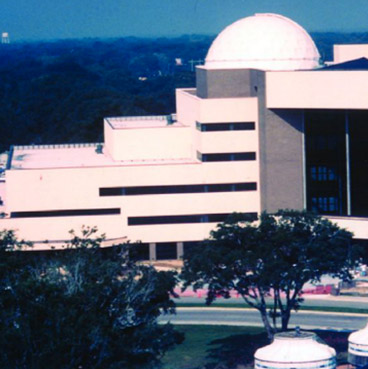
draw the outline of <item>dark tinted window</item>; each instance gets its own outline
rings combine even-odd
[[[12,212],[11,215],[12,218],[19,218],[42,217],[48,217],[71,216],[80,216],[101,215],[105,215],[120,214],[120,208],[107,208],[103,209],[83,209],[61,210],[56,210],[34,211],[30,211]]]
[[[222,192],[245,191],[249,191],[256,190],[257,188],[256,182],[249,182],[247,183],[237,183],[215,184],[200,184],[186,185],[152,186],[127,187],[105,188],[100,188],[100,196],[128,196],[141,195],[164,194],[198,193],[211,192]]]
[[[239,131],[244,130],[255,130],[255,123],[253,122],[247,122],[225,123],[201,123],[197,122],[196,125],[197,129],[198,129],[203,132],[225,131],[230,131],[235,130]]]
[[[130,254],[133,260],[149,260],[149,244],[147,243],[136,243],[138,244],[133,244],[131,245]]]
[[[203,154],[202,152],[202,161],[205,162],[210,162],[231,161],[241,161],[256,160],[256,153],[254,152],[243,152],[239,153],[219,153]]]
[[[350,165],[351,211],[352,216],[368,216],[368,123],[368,110],[360,110],[358,111],[349,111],[349,125],[350,147]]]
[[[156,259],[159,260],[164,260],[177,259],[177,246],[175,242],[169,242],[165,243],[156,243]]]
[[[222,213],[220,214],[200,214],[190,215],[156,216],[132,217],[128,217],[128,225],[132,226],[139,225],[144,225],[167,224],[183,224],[198,223],[223,222],[231,214],[227,213]],[[244,213],[248,220],[257,218],[257,213]]]
[[[305,144],[306,166],[307,202],[307,209],[315,211],[321,214],[326,214],[347,215],[346,158],[346,152],[345,111],[319,110],[314,110],[305,112]]]

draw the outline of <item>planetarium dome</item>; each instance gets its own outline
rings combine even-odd
[[[229,69],[250,68],[264,70],[290,70],[313,69],[319,67],[320,54],[314,42],[308,33],[299,25],[287,17],[275,14],[266,13],[264,14],[258,14],[238,20],[223,30],[213,42],[208,52],[205,63],[205,67],[209,69]]]

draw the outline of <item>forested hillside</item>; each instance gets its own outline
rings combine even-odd
[[[10,144],[81,142],[93,142],[102,140],[103,118],[108,116],[129,115],[165,114],[175,112],[175,88],[194,86],[194,75],[187,61],[203,58],[211,41],[210,37],[183,37],[176,39],[165,39],[151,40],[130,38],[104,41],[94,40],[78,40],[37,43],[24,43],[5,45],[0,45],[0,152],[7,149]],[[187,64],[183,66],[175,66],[175,58],[181,58]]]
[[[166,114],[175,112],[175,87],[194,87],[195,79],[190,60],[203,60],[214,37],[208,36],[184,36],[176,39],[146,39],[128,38],[105,40],[90,39],[47,42],[19,43],[7,45],[0,45],[0,152],[8,149],[11,144],[86,142],[102,141],[103,118],[108,116]],[[324,59],[331,59],[332,43],[351,43],[368,42],[367,34],[348,34],[319,33],[312,35],[316,42]],[[177,65],[175,58],[181,58],[183,65]]]
[[[320,54],[323,61],[329,61],[333,59],[333,44],[368,44],[368,32],[360,33],[343,33],[323,32],[319,32],[313,33],[312,31],[311,36],[315,42]]]

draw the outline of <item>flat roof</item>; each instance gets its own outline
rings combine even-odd
[[[339,63],[336,63],[330,64],[324,67],[317,70],[315,71],[335,71],[333,70],[340,71],[364,71],[368,70],[368,59],[364,57],[361,58],[347,61]]]
[[[108,155],[104,153],[103,144],[97,143],[89,144],[76,144],[54,145],[41,145],[19,146],[13,146],[13,151],[10,166],[8,169],[13,170],[36,169],[71,168],[96,167],[123,166],[148,165],[182,164],[197,163],[197,160],[188,158],[178,159],[137,160],[129,160],[115,161]],[[98,147],[102,147],[102,153],[98,153]]]
[[[182,124],[175,122],[172,115],[162,115],[160,116],[141,116],[119,117],[109,117],[105,119],[110,125],[113,129],[130,129],[153,128],[160,128],[168,126],[182,126]]]

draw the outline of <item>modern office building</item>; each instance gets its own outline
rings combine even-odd
[[[96,226],[110,241],[126,239],[142,242],[140,248],[147,258],[179,258],[186,248],[207,237],[215,226],[233,212],[244,212],[253,217],[263,211],[273,212],[284,208],[315,210],[354,232],[356,239],[368,239],[368,76],[367,45],[340,45],[335,47],[337,59],[325,66],[313,41],[304,29],[290,19],[274,14],[257,14],[235,22],[220,33],[209,49],[205,64],[196,68],[196,88],[176,90],[177,112],[170,116],[105,118],[104,123],[104,144],[54,145],[13,147],[8,155],[4,181],[0,183],[0,194],[2,198],[0,228],[16,229],[20,237],[37,242],[38,247],[57,246],[68,237],[68,230],[80,230],[83,225]]]

